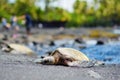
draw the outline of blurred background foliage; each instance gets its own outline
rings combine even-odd
[[[85,0],[76,0],[73,7],[73,12],[70,12],[62,8],[58,7],[54,7],[51,5],[54,1],[58,1],[56,0],[44,0],[45,5],[45,9],[43,10],[42,11],[41,7],[36,6],[35,2],[39,1],[41,0],[15,0],[15,2],[14,3],[10,3],[9,0],[0,0],[0,17],[4,17],[8,19],[8,21],[12,14],[17,14],[15,15],[20,16],[26,13],[29,13],[32,17],[33,20],[44,21],[66,21],[67,23],[66,27],[67,26],[73,26],[71,27],[78,26],[108,26],[119,25],[120,21],[120,0],[93,0],[94,2],[93,4],[89,5],[88,4]]]

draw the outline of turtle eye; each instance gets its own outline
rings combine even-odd
[[[44,63],[48,63],[47,59],[46,61],[45,59]]]
[[[44,64],[46,64],[50,61],[46,60],[45,59]]]

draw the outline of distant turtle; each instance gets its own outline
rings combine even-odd
[[[42,64],[60,65],[69,66],[75,66],[79,64],[80,62],[85,61],[89,61],[89,59],[86,55],[79,51],[71,48],[59,48],[57,49],[48,56],[44,57],[40,59],[36,59],[34,62]]]
[[[9,52],[15,54],[25,54],[30,55],[35,54],[35,52],[31,50],[31,49],[24,45],[12,43],[7,43],[9,44],[5,43],[0,43],[0,44],[2,51]]]

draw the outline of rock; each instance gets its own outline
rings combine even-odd
[[[100,40],[98,40],[96,44],[97,45],[104,45],[104,41]]]
[[[81,38],[77,38],[76,37],[75,42],[79,43],[83,43],[83,40]]]
[[[50,46],[55,46],[55,45],[54,41],[50,41],[49,47]]]

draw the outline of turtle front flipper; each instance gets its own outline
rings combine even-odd
[[[43,62],[43,59],[37,59],[32,62],[34,62],[40,64]]]
[[[41,59],[37,59],[34,61],[35,63],[44,64],[50,64],[50,65],[55,63],[55,60],[53,56],[49,56],[45,57]]]

